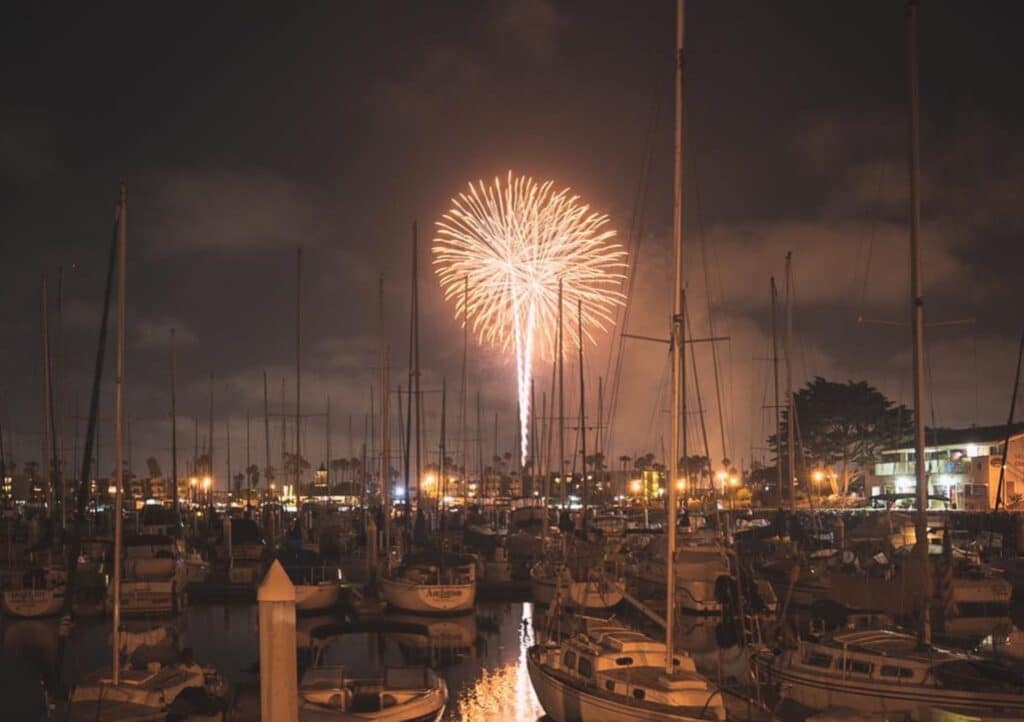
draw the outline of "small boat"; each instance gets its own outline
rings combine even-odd
[[[380,595],[392,608],[416,614],[464,614],[472,611],[476,596],[475,560],[470,557],[462,557],[455,555],[442,555],[428,559],[411,560],[389,573],[382,574],[377,582]]]
[[[5,580],[3,589],[0,593],[0,606],[6,615],[23,618],[32,618],[58,615],[65,607],[67,575],[63,567],[52,566],[50,567],[35,567],[8,575]]]
[[[971,710],[974,715],[1009,715],[1008,719],[1024,717],[1024,677],[1010,665],[933,646],[922,647],[916,636],[886,627],[860,623],[867,616],[851,615],[839,629],[829,632],[812,632],[807,637],[793,640],[781,650],[763,650],[753,655],[753,664],[762,683],[773,689],[782,689],[787,697],[812,710],[823,710],[836,707],[854,709],[862,713],[883,714],[918,721],[929,720],[935,710]]]
[[[328,624],[311,631],[311,655],[312,663],[301,679],[299,687],[299,722],[437,722],[443,714],[448,700],[448,690],[445,682],[426,666],[386,667],[381,675],[372,677],[358,677],[348,674],[343,666],[333,666],[326,663],[327,651],[342,635],[366,630],[400,631],[400,628],[418,626],[390,623],[382,625],[350,625]]]
[[[548,642],[530,647],[527,658],[528,670],[533,687],[546,714],[557,722],[688,722],[700,720],[726,720],[726,713],[721,692],[707,679],[697,672],[693,659],[682,653],[673,656],[673,674],[668,676],[665,671],[667,652],[664,644],[616,623],[601,621],[561,643]]]

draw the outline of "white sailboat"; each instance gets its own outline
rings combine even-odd
[[[23,571],[6,575],[3,589],[0,593],[0,607],[5,615],[22,618],[34,618],[58,615],[65,607],[67,575],[63,567],[49,566],[28,569]]]
[[[619,625],[598,623],[562,642],[551,641],[531,646],[527,659],[531,682],[546,713],[557,722],[686,722],[711,719],[725,720],[726,714],[721,693],[711,682],[696,672],[694,660],[684,653],[675,653],[673,641],[676,601],[675,564],[666,565],[666,638],[663,644]],[[681,407],[683,317],[682,310],[682,138],[683,0],[677,0],[675,223],[675,282],[673,288],[672,361],[672,434],[667,506],[667,558],[674,559],[676,546],[676,483],[678,471]]]
[[[393,570],[382,573],[378,580],[379,595],[391,608],[416,614],[464,614],[472,611],[476,600],[476,565],[472,558],[460,559],[453,556],[444,560],[434,558],[412,559]]]
[[[117,315],[114,438],[115,483],[114,516],[115,520],[114,539],[112,657],[111,667],[99,670],[73,686],[70,693],[66,718],[69,722],[103,720],[107,722],[139,722],[165,719],[172,705],[186,706],[192,711],[194,702],[215,716],[223,716],[222,700],[227,687],[215,670],[203,668],[187,660],[164,657],[160,660],[137,658],[134,653],[141,646],[152,646],[165,637],[158,629],[142,635],[130,635],[121,630],[123,557],[122,540],[123,515],[122,504],[124,462],[124,409],[126,249],[126,204],[125,189],[122,183],[118,205],[116,242],[117,296]],[[195,690],[183,698],[185,690]]]

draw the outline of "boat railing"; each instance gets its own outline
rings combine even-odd
[[[296,584],[313,585],[325,583],[338,583],[342,581],[342,576],[340,570],[337,566],[325,565],[315,565],[313,566],[290,566],[286,568],[289,578]]]

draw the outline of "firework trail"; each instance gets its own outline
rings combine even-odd
[[[583,312],[583,337],[592,344],[596,335],[614,324],[615,309],[626,299],[619,289],[626,266],[626,252],[616,243],[606,215],[595,212],[568,189],[555,190],[552,181],[542,183],[510,173],[504,181],[497,177],[491,185],[469,183],[467,190],[451,200],[451,206],[437,223],[433,246],[434,264],[445,298],[454,302],[456,318],[469,323],[480,343],[515,352],[522,460],[525,464],[529,447],[530,383],[534,358],[553,359],[556,353],[559,279],[563,284],[563,306],[570,315],[581,299]],[[570,347],[581,343],[575,324],[564,324]]]

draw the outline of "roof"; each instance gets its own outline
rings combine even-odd
[[[974,444],[988,446],[1001,444],[1005,441],[1008,434],[1012,437],[1024,434],[1024,423],[1016,423],[1011,425],[977,426],[962,428],[926,428],[925,439],[927,448]],[[885,451],[914,451],[913,446],[903,446]]]

